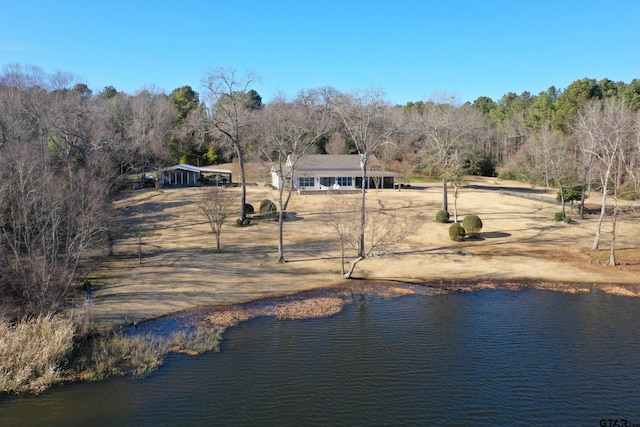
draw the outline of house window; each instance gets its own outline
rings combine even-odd
[[[314,187],[315,183],[314,182],[314,177],[300,177],[299,180],[299,187]]]
[[[349,187],[353,185],[353,182],[352,177],[338,177],[337,180],[337,184],[340,186],[349,186]]]
[[[331,177],[321,177],[320,180],[320,185],[328,187],[332,187],[333,186],[335,182],[335,178]]]

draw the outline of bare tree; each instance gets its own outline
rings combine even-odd
[[[632,113],[633,124],[631,141],[623,152],[626,179],[625,183],[629,185],[634,192],[640,193],[640,109]]]
[[[447,183],[458,181],[463,171],[462,164],[463,158],[462,154],[467,148],[468,144],[471,140],[472,133],[482,126],[481,116],[477,110],[468,105],[458,106],[455,96],[425,103],[423,107],[413,110],[413,129],[418,143],[421,149],[421,155],[427,164],[433,164],[442,180],[442,188],[443,198],[442,209],[448,212],[448,200]]]
[[[615,266],[615,252],[614,252],[617,203],[620,181],[619,177],[621,164],[620,159],[621,152],[630,139],[630,133],[632,129],[632,123],[630,111],[623,102],[614,98],[607,99],[593,103],[578,113],[577,126],[578,135],[581,140],[580,149],[587,155],[596,160],[599,169],[602,192],[601,208],[594,241],[590,250],[598,250],[602,225],[606,212],[607,195],[609,191],[613,192],[615,202],[613,220],[613,232],[610,264]]]
[[[0,288],[4,294],[22,308],[25,314],[32,314],[55,311],[64,306],[88,250],[103,242],[105,231],[108,225],[108,209],[102,188],[87,172],[79,171],[73,175],[75,183],[73,188],[63,175],[57,174],[52,170],[44,171],[42,164],[32,158],[28,146],[22,145],[6,150],[1,160],[0,187],[0,267],[1,271]]]
[[[522,148],[524,158],[520,161],[523,166],[531,171],[534,176],[542,178],[547,187],[554,185],[559,186],[559,197],[562,207],[562,217],[566,217],[565,192],[566,187],[576,180],[578,163],[575,156],[574,145],[569,137],[563,133],[554,130],[550,122],[544,122],[529,138]]]
[[[138,148],[136,159],[138,163],[134,169],[136,171],[152,168],[167,162],[170,156],[167,147],[168,142],[175,132],[175,125],[178,115],[168,96],[152,87],[143,89],[134,96],[129,98],[130,111],[131,117],[128,132],[128,139],[133,146]]]
[[[378,90],[370,90],[348,94],[338,94],[329,99],[330,107],[342,126],[344,132],[351,141],[360,157],[362,174],[361,191],[360,223],[358,261],[366,256],[365,242],[366,212],[366,192],[369,185],[368,172],[368,163],[370,156],[374,154],[386,144],[390,143],[390,139],[396,130],[391,118],[389,105],[384,101],[382,92]]]
[[[220,240],[221,230],[223,225],[231,215],[237,214],[237,209],[236,205],[238,197],[236,193],[230,189],[224,189],[220,187],[212,187],[205,190],[202,194],[199,203],[199,208],[209,224],[212,231],[216,238],[217,251],[221,252]]]
[[[39,141],[41,135],[36,124],[36,116],[30,114],[30,108],[32,104],[40,108],[43,104],[33,97],[44,99],[47,93],[42,89],[31,88],[23,89],[10,85],[6,76],[0,76],[0,150],[10,142],[27,141]]]
[[[388,207],[380,200],[376,208],[367,208],[365,231],[367,245],[364,249],[364,256],[360,255],[361,247],[360,226],[361,210],[360,199],[351,195],[343,195],[337,194],[330,197],[325,206],[328,222],[338,234],[341,250],[341,262],[343,278],[348,279],[352,277],[358,262],[368,256],[375,254],[382,255],[405,238],[414,232],[416,221],[411,221],[398,215],[398,210],[394,207]],[[355,251],[356,257],[352,262],[348,271],[345,271],[345,256],[347,247],[351,247]]]
[[[66,166],[70,170],[80,165],[90,170],[95,177],[101,178],[107,192],[111,192],[119,188],[126,182],[129,175],[153,170],[165,165],[169,159],[167,144],[173,134],[176,111],[171,105],[166,95],[156,92],[153,88],[142,90],[133,96],[117,93],[109,97],[101,95],[89,99],[87,92],[76,89],[53,92],[48,111],[53,125],[45,124],[47,147],[53,163]]]
[[[337,132],[332,132],[330,137],[324,147],[327,154],[334,155],[349,154],[349,147],[346,140],[341,133]]]
[[[4,143],[0,153],[0,292],[4,302],[11,301],[26,315],[58,310],[64,307],[79,275],[88,268],[89,251],[100,247],[105,241],[105,232],[109,227],[109,207],[102,181],[95,178],[96,152],[100,147],[96,145],[92,123],[91,92],[85,85],[78,83],[71,87],[71,77],[62,73],[47,75],[36,69],[24,69],[12,67],[0,79],[0,87],[11,99],[11,103],[0,102],[0,114]]]
[[[241,219],[246,219],[246,181],[245,158],[245,146],[250,125],[252,112],[256,107],[250,96],[250,88],[257,77],[252,73],[248,73],[243,77],[238,77],[236,71],[222,68],[218,68],[217,70],[207,73],[203,80],[204,96],[206,102],[208,125],[206,131],[214,135],[220,135],[223,139],[234,147],[240,168],[242,192],[241,201]]]
[[[548,165],[547,168],[549,179],[555,182],[559,189],[559,194],[562,210],[562,217],[566,218],[566,210],[565,189],[570,185],[575,185],[577,174],[577,163],[573,151],[574,145],[569,137],[557,131],[551,131],[551,126],[545,126],[542,137],[545,142],[543,145],[544,149],[543,162]]]
[[[394,144],[386,144],[378,153],[377,158],[385,165],[387,169],[396,173],[399,181],[398,186],[398,190],[402,190],[403,184],[409,184],[411,180],[411,176],[417,165],[417,158],[416,153],[409,136],[404,136],[395,140]]]
[[[306,155],[316,151],[318,142],[324,135],[328,126],[327,109],[320,94],[316,91],[309,91],[299,95],[295,101],[289,103],[284,99],[278,99],[263,108],[259,117],[261,134],[264,139],[258,147],[263,157],[267,160],[273,171],[278,175],[280,182],[277,189],[278,223],[278,262],[285,262],[283,235],[284,222],[287,214],[287,209],[294,187],[293,182],[293,175],[300,159]]]
[[[344,278],[346,275],[345,267],[346,247],[352,247],[355,243],[356,247],[359,241],[359,234],[358,227],[360,214],[360,198],[344,195],[337,194],[330,196],[325,206],[325,211],[327,214],[327,221],[337,233],[340,242],[341,262],[341,273]]]

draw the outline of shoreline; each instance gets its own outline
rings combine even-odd
[[[97,331],[90,332],[79,341],[74,340],[75,350],[67,349],[72,355],[68,366],[58,372],[58,376],[43,382],[39,377],[11,390],[5,390],[0,396],[39,394],[54,386],[73,382],[102,380],[112,376],[145,376],[159,368],[169,353],[182,353],[194,356],[206,352],[219,351],[226,330],[244,322],[261,317],[273,317],[283,320],[303,320],[331,317],[341,312],[346,305],[354,303],[355,295],[369,295],[389,299],[411,295],[416,296],[433,296],[489,290],[506,290],[514,292],[530,289],[576,294],[588,293],[595,290],[628,297],[640,297],[640,285],[537,281],[529,280],[474,280],[470,281],[434,280],[422,283],[395,282],[359,279],[351,280],[306,290],[279,297],[265,297],[242,303],[209,305],[193,307],[101,332]]]
[[[146,320],[137,324],[136,328],[148,324],[161,322],[173,319],[202,317],[209,328],[224,329],[237,326],[239,323],[261,317],[274,317],[281,320],[302,320],[329,317],[340,312],[348,302],[348,297],[354,294],[361,294],[377,296],[384,298],[395,298],[410,295],[432,296],[492,290],[522,291],[528,289],[574,294],[587,293],[597,290],[613,295],[629,297],[640,297],[640,284],[636,285],[624,283],[600,283],[558,282],[527,280],[455,280],[435,279],[422,283],[396,282],[362,279],[352,279],[344,282],[328,285],[283,296],[266,297],[240,303],[220,304],[193,307]],[[130,329],[133,325],[124,325],[121,329]]]

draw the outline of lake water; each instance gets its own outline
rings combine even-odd
[[[98,383],[74,383],[55,388],[40,396],[15,397],[0,399],[0,424],[10,426],[67,426],[90,425],[110,426],[311,425],[529,425],[599,426],[602,419],[627,420],[628,425],[640,422],[640,299],[608,295],[599,291],[578,295],[532,290],[514,292],[501,290],[436,296],[408,296],[390,300],[359,294],[341,313],[330,318],[301,321],[281,321],[270,318],[258,318],[226,331],[221,351],[200,356],[170,355],[158,371],[143,379],[117,378]]]

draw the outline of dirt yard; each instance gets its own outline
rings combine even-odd
[[[215,238],[196,204],[201,188],[180,189],[139,190],[123,196],[117,203],[124,231],[115,241],[113,257],[90,276],[94,284],[94,298],[91,309],[96,325],[111,326],[153,318],[199,306],[237,304],[264,298],[283,296],[311,289],[343,284],[338,236],[329,224],[326,209],[329,194],[293,195],[284,232],[286,264],[277,263],[277,222],[257,222],[248,227],[235,227],[235,217],[223,226],[221,238],[222,253],[215,252]],[[599,252],[589,252],[597,223],[597,214],[580,221],[577,212],[568,214],[575,220],[570,224],[552,220],[561,207],[552,203],[517,196],[513,193],[553,199],[556,192],[496,179],[474,179],[459,191],[458,206],[460,220],[466,214],[478,214],[485,224],[479,238],[454,243],[448,236],[448,225],[434,222],[441,205],[441,187],[437,184],[415,184],[403,190],[370,190],[366,197],[371,206],[393,207],[398,216],[417,225],[415,233],[383,255],[367,258],[357,265],[354,277],[382,283],[428,283],[449,287],[471,283],[518,283],[533,281],[547,287],[560,288],[578,284],[628,295],[640,295],[640,219],[638,213],[624,216],[618,225],[618,267],[607,266],[611,224],[606,218]],[[250,183],[246,200],[257,209],[262,199],[275,200],[276,194],[262,183]],[[589,201],[596,204],[600,199],[592,195]],[[450,212],[453,212],[453,195],[450,195]]]

